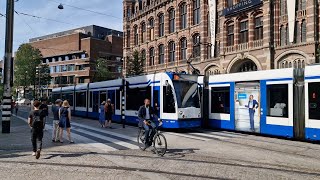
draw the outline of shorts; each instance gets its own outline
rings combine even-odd
[[[108,113],[105,113],[105,116],[106,120],[112,120],[112,114]]]
[[[70,128],[71,126],[70,121],[68,120],[64,121],[59,121],[59,127],[62,128]]]

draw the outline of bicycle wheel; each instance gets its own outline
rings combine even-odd
[[[144,141],[145,135],[145,131],[143,129],[139,129],[137,139],[137,141],[139,149],[143,150],[145,145],[144,146],[145,143],[145,139]]]
[[[157,133],[154,138],[153,143],[153,145],[157,154],[160,156],[162,156],[166,153],[167,149],[167,143],[166,139],[164,135],[160,133]]]

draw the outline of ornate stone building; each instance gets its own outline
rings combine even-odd
[[[184,72],[191,72],[186,61],[190,61],[203,74],[210,74],[229,73],[260,70],[298,66],[302,67],[306,64],[312,64],[317,62],[317,50],[319,38],[319,1],[313,0],[209,0],[123,0],[124,34],[124,56],[125,62],[131,57],[134,50],[140,51],[145,57],[145,72],[150,73],[165,71]],[[124,63],[124,73],[126,68],[126,63]]]

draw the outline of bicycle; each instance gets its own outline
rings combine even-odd
[[[152,145],[156,154],[163,157],[167,150],[167,142],[165,137],[158,128],[162,126],[162,121],[160,121],[159,125],[156,126],[155,131],[156,132],[153,138],[153,140]],[[137,139],[138,145],[141,150],[145,150],[145,131],[143,127],[139,127],[138,135]]]

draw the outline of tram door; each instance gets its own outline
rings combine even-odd
[[[260,132],[260,108],[254,108],[260,106],[260,86],[259,82],[242,82],[240,83],[236,83],[235,90],[235,103],[234,108],[235,106],[235,129],[240,131],[255,132]],[[251,121],[252,121],[253,127],[252,129],[251,125]],[[250,100],[250,96],[252,96],[252,100]]]

